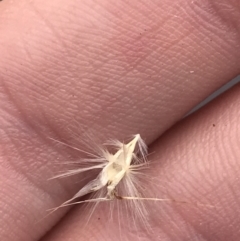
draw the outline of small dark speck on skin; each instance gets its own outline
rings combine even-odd
[[[100,220],[100,217],[97,219]]]
[[[215,127],[215,124],[213,124],[213,127]]]

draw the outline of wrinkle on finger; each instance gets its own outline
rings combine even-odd
[[[183,0],[170,2],[164,1],[159,2],[152,1],[147,5],[139,0],[135,3],[103,1],[95,3],[81,1],[81,8],[78,1],[67,2],[51,1],[44,4],[40,1],[22,2],[9,6],[2,16],[0,28],[4,36],[1,40],[1,55],[4,60],[0,62],[0,70],[1,81],[7,85],[8,93],[18,104],[18,108],[23,114],[27,122],[39,129],[47,123],[49,129],[64,137],[71,137],[72,133],[81,133],[78,122],[83,126],[90,126],[93,130],[101,127],[119,138],[123,138],[126,134],[142,132],[149,142],[153,140],[188,112],[192,107],[230,79],[239,73],[239,51],[235,51],[239,46],[238,30],[228,26],[239,25],[236,15],[231,3],[213,5],[206,1],[196,1],[188,2]],[[224,22],[226,13],[220,10],[229,7],[231,20]],[[118,129],[124,130],[119,137]],[[19,7],[25,14],[20,13]],[[21,18],[14,17],[21,14]],[[214,10],[218,6],[218,11]]]

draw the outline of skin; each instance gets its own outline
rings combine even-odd
[[[148,184],[147,188],[154,197],[168,197],[193,203],[197,202],[214,204],[216,208],[198,207],[194,205],[179,205],[171,203],[151,203],[149,210],[151,218],[150,224],[154,232],[148,234],[140,227],[138,233],[139,240],[184,241],[192,240],[201,241],[235,241],[239,239],[240,207],[240,147],[239,141],[240,133],[240,87],[236,86],[193,115],[181,120],[188,111],[207,96],[240,72],[240,4],[238,0],[158,1],[75,0],[53,0],[49,1],[31,0],[2,0],[0,4],[0,174],[0,236],[2,241],[120,240],[118,220],[107,223],[106,207],[95,211],[86,227],[84,227],[88,214],[81,205],[68,209],[61,209],[44,219],[47,209],[55,207],[72,197],[84,183],[77,177],[47,181],[64,168],[60,163],[79,160],[84,154],[54,143],[48,136],[83,149],[85,140],[83,134],[87,129],[102,141],[112,137],[121,140],[139,132],[154,153],[148,157],[154,167],[148,170],[150,175],[156,177],[155,187]],[[136,235],[135,228],[124,223],[121,228],[122,240],[133,240]]]

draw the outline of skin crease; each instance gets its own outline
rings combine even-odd
[[[82,184],[76,177],[47,181],[63,168],[53,164],[79,160],[84,155],[70,149],[57,145],[47,137],[65,141],[80,148],[84,146],[82,133],[89,129],[101,142],[113,137],[121,140],[138,132],[151,146],[150,152],[154,152],[150,157],[153,164],[150,174],[157,178],[157,187],[147,187],[152,195],[172,197],[177,200],[217,204],[215,209],[185,205],[178,205],[159,203],[150,207],[152,234],[138,229],[139,240],[182,240],[237,241],[239,236],[239,155],[239,86],[234,88],[200,111],[175,125],[190,109],[212,92],[239,73],[239,50],[240,4],[237,0],[225,1],[167,1],[76,1],[5,0],[0,3],[0,185],[0,236],[2,241],[105,240],[120,240],[118,221],[110,222],[106,228],[106,207],[96,211],[84,229],[85,213],[80,205],[68,213],[68,209],[62,209],[42,221],[47,209],[57,206],[71,197]],[[132,239],[136,234],[131,227],[124,224],[121,230],[123,240]]]

